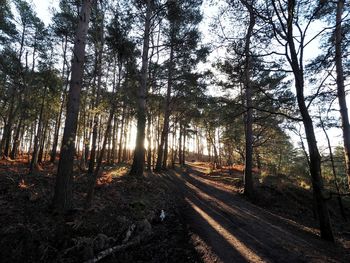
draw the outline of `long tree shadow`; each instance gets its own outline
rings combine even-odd
[[[270,222],[275,222],[283,225],[283,227],[287,228],[293,233],[297,233],[302,236],[306,234],[306,237],[314,237],[317,231],[304,226],[287,218],[275,214],[261,208],[249,202],[236,192],[234,192],[220,186],[220,184],[213,184],[209,181],[212,181],[206,177],[201,173],[191,168],[187,168],[188,172],[180,173],[182,179],[192,184],[200,189],[204,193],[205,193],[213,198],[216,198],[220,200],[224,200],[232,206],[235,206],[236,209],[240,210],[240,213],[247,213],[254,217],[254,212],[252,215],[251,211],[261,212],[266,220],[262,221],[262,218],[259,218],[259,222],[270,224]],[[243,202],[244,206],[241,206]]]
[[[280,262],[303,262],[313,260],[322,260],[330,258],[336,262],[345,262],[349,260],[348,254],[346,259],[339,259],[336,252],[346,253],[340,248],[319,239],[315,234],[299,225],[264,210],[248,202],[237,195],[219,187],[210,185],[203,178],[193,175],[190,169],[190,173],[184,172],[169,171],[161,175],[168,180],[181,195],[185,202],[184,213],[193,231],[201,237],[206,242],[211,245],[213,250],[223,262],[264,261],[271,262],[275,261]]]

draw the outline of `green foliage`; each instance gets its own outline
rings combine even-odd
[[[1,45],[10,41],[18,34],[16,30],[15,29],[15,25],[13,21],[13,15],[11,10],[10,5],[8,0],[0,0],[0,45]]]

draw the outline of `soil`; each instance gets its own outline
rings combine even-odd
[[[74,181],[74,200],[75,208],[64,214],[58,214],[50,210],[55,178],[56,166],[48,163],[37,168],[36,174],[28,174],[28,163],[24,160],[15,161],[1,160],[0,168],[0,262],[88,262],[100,255],[105,255],[98,262],[276,262],[350,262],[350,225],[342,221],[337,210],[331,206],[332,218],[335,225],[336,243],[332,244],[321,240],[317,228],[317,222],[313,217],[311,192],[288,183],[266,183],[259,184],[257,197],[253,205],[241,195],[242,183],[242,172],[237,168],[229,171],[224,169],[208,173],[205,165],[189,166],[156,174],[147,171],[144,178],[135,178],[127,175],[129,165],[105,165],[97,185],[92,207],[88,210],[83,209],[88,181],[86,174],[76,170]],[[163,221],[160,216],[162,209],[166,215]]]

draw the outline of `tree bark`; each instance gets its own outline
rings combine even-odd
[[[65,81],[64,87],[62,95],[62,100],[60,108],[55,125],[54,139],[50,156],[50,162],[54,162],[56,158],[59,134],[64,106],[65,106],[66,98],[67,94],[66,93],[68,85],[68,80],[69,72],[67,69],[67,75],[65,79],[65,76],[65,68],[67,59],[66,58],[68,37],[66,35],[65,37],[65,41],[63,53],[62,77]]]
[[[123,136],[125,127],[125,117],[126,113],[125,104],[123,101],[122,117],[121,122],[120,135],[119,139],[118,156],[118,163],[121,163],[122,161],[123,144]],[[124,138],[125,140],[125,137]]]
[[[122,150],[123,148],[122,155],[122,162],[127,162],[128,160],[127,151],[128,151],[127,147],[128,139],[128,135],[130,135],[129,131],[130,115],[130,110],[128,110],[126,114],[125,124],[124,133],[124,138],[123,145]]]
[[[251,5],[246,1],[241,0],[242,4],[245,6],[249,13],[249,24],[247,32],[245,38],[245,46],[244,53],[245,57],[244,72],[245,101],[246,107],[246,127],[245,133],[246,137],[245,146],[245,157],[244,180],[244,193],[249,199],[253,199],[254,194],[253,173],[252,175],[253,161],[253,131],[252,124],[253,126],[252,107],[252,89],[250,77],[251,73],[250,43],[253,31],[255,24],[255,16],[254,11]]]
[[[23,116],[21,116],[19,122],[19,123],[16,129],[15,136],[14,136],[12,149],[10,154],[10,158],[13,159],[15,159],[17,154],[19,143],[19,139],[20,133],[22,129],[23,120]]]
[[[182,155],[181,160],[181,165],[184,166],[185,164],[185,159],[186,155],[185,157],[186,145],[186,127],[184,124],[183,129],[183,141],[182,148],[183,146],[181,154]]]
[[[144,144],[145,136],[146,114],[146,96],[148,73],[148,62],[149,42],[150,38],[151,16],[151,1],[147,0],[146,12],[144,33],[143,44],[142,60],[141,77],[141,81],[139,89],[137,108],[137,128],[136,143],[133,160],[132,166],[130,172],[131,175],[139,176],[143,176],[145,153],[145,149]]]
[[[155,171],[159,171],[163,168],[164,169],[166,169],[167,164],[168,142],[169,122],[170,112],[170,101],[171,97],[172,83],[174,63],[174,36],[174,32],[173,25],[171,25],[171,34],[170,53],[167,84],[167,91],[166,98],[164,104],[164,122],[162,131],[160,144],[158,148],[157,162],[156,164]]]
[[[96,12],[100,13],[101,11],[102,13],[102,18],[99,22],[101,23],[99,28],[100,32],[100,38],[96,44],[99,48],[97,50],[96,70],[97,78],[97,87],[96,96],[95,107],[96,113],[94,114],[93,123],[92,141],[90,157],[89,164],[88,173],[91,177],[92,175],[94,170],[96,155],[96,151],[98,136],[98,129],[100,118],[98,110],[96,110],[98,108],[100,101],[100,92],[102,84],[102,62],[104,43],[104,27],[103,25],[104,21],[104,17],[103,10],[98,10],[97,5],[96,6]]]
[[[336,189],[338,196],[337,194],[337,199],[340,211],[344,221],[347,221],[347,219],[343,204],[342,200],[341,195],[340,189],[338,183],[336,170],[334,158],[330,140],[323,121],[320,114],[320,121],[321,127],[325,135],[327,142],[332,169],[332,173],[334,178],[334,185]]]
[[[337,77],[336,81],[337,85],[337,92],[341,118],[342,122],[342,127],[344,147],[346,168],[346,172],[348,179],[348,187],[350,190],[350,128],[348,112],[346,100],[346,97],[344,81],[344,76],[342,60],[342,17],[344,6],[344,0],[338,0],[337,3],[336,19],[335,42],[335,53],[336,73]]]
[[[48,122],[46,122],[45,128],[44,128],[41,136],[41,140],[39,144],[39,148],[38,157],[37,161],[39,164],[43,162],[44,153],[45,147],[45,143],[47,135],[48,127]]]
[[[72,65],[72,71],[67,106],[67,114],[65,122],[65,126],[61,148],[55,187],[55,191],[53,199],[53,208],[60,211],[64,211],[72,208],[73,204],[73,195],[72,191],[73,175],[73,168],[75,152],[75,147],[74,143],[76,135],[80,102],[80,97],[82,85],[85,50],[87,34],[91,11],[91,7],[94,0],[84,0],[81,9],[76,35],[73,54],[74,54]]]
[[[147,117],[147,139],[148,143],[147,154],[147,170],[150,171],[151,171],[152,167],[152,151],[151,144],[152,136],[151,131],[152,117],[150,113],[151,112],[148,112]]]
[[[9,152],[11,137],[13,123],[16,112],[15,105],[15,91],[13,91],[11,98],[8,115],[7,121],[4,128],[3,137],[1,141],[0,152],[6,157],[7,157],[9,156]]]
[[[86,208],[90,208],[94,194],[94,191],[99,172],[102,164],[102,162],[106,147],[108,138],[110,134],[112,126],[112,121],[114,117],[116,107],[115,105],[115,101],[113,101],[112,109],[111,109],[107,123],[107,127],[105,132],[101,150],[97,161],[96,167],[93,174],[90,176],[89,181],[89,186],[86,199]]]
[[[119,128],[119,121],[117,117],[114,117],[113,125],[113,129],[111,141],[112,147],[111,145],[110,163],[113,164],[115,163],[116,156],[116,152],[117,136]]]
[[[293,31],[293,24],[295,4],[295,0],[288,0],[287,36],[287,40],[290,52],[290,58],[288,55],[288,59],[293,71],[295,78],[295,85],[297,96],[297,100],[304,127],[309,150],[309,155],[310,161],[309,163],[313,189],[313,193],[316,204],[317,211],[319,219],[321,236],[323,239],[334,242],[334,238],[331,224],[327,205],[323,195],[324,188],[321,170],[321,158],[318,150],[317,143],[314,131],[313,122],[308,111],[305,101],[304,92],[304,77],[302,64],[299,64],[298,54],[295,47]]]
[[[183,158],[182,151],[182,136],[183,132],[182,134],[183,130],[181,122],[179,125],[180,126],[179,129],[179,136],[178,151],[179,164],[182,165],[183,161],[182,163],[182,156]]]
[[[39,150],[39,145],[41,137],[42,131],[43,115],[43,111],[45,106],[46,90],[46,86],[43,95],[42,102],[39,115],[38,126],[37,132],[34,138],[33,152],[31,161],[29,169],[29,173],[32,173],[37,166]]]

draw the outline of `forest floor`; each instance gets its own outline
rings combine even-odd
[[[101,177],[98,182],[92,207],[87,210],[83,209],[88,184],[86,174],[76,171],[74,181],[74,209],[62,215],[51,211],[50,207],[55,179],[56,167],[51,164],[43,164],[35,174],[28,175],[28,163],[24,160],[15,161],[1,160],[0,168],[0,262],[98,262],[145,262],[350,262],[350,225],[342,221],[335,205],[331,202],[331,213],[337,239],[335,245],[319,240],[316,221],[312,213],[312,195],[309,191],[286,182],[266,180],[258,186],[258,197],[253,204],[244,199],[240,193],[242,188],[242,174],[238,167],[229,174],[227,169],[208,173],[208,164],[195,164],[157,174],[146,172],[144,178],[135,178],[127,175],[128,165],[105,166]],[[165,220],[160,219],[161,210],[165,210]]]
[[[128,165],[106,166],[96,188],[93,206],[87,210],[83,210],[88,182],[85,174],[79,174],[78,170],[74,179],[74,199],[75,209],[63,215],[52,212],[50,206],[54,188],[56,167],[50,164],[43,165],[36,174],[28,175],[28,164],[23,161],[9,161],[1,160],[0,165],[0,262],[96,262],[98,257],[100,262],[200,262],[200,259],[190,242],[188,232],[179,212],[176,198],[171,192],[165,182],[149,173],[143,178],[137,179],[127,175]],[[165,211],[166,216],[164,220],[160,219],[161,210]]]

